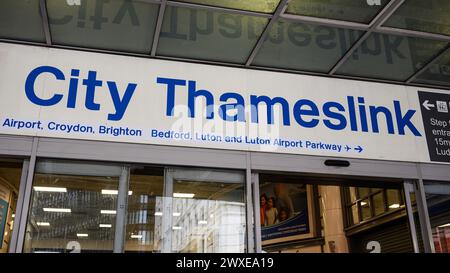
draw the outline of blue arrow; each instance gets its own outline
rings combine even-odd
[[[363,149],[359,144],[357,148],[355,148],[353,149],[359,152],[357,153],[361,153],[363,150]]]
[[[347,153],[350,149],[351,149],[351,146],[350,148],[347,144],[345,147]]]

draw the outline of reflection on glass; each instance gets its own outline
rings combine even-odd
[[[117,200],[117,194],[120,168],[89,164],[79,164],[73,163],[61,164],[49,161],[42,161],[37,164],[33,184],[33,188],[27,224],[24,246],[24,252],[112,252],[113,248]]]
[[[436,253],[450,253],[450,183],[433,183],[429,182],[424,184],[430,221],[434,243]]]
[[[167,6],[165,13],[162,28],[157,50],[157,55],[201,59],[205,60],[222,61],[237,63],[245,63],[253,48],[267,23],[268,19],[264,18],[234,14],[230,14],[219,12]]]
[[[45,42],[45,35],[42,26],[42,22],[39,10],[39,0],[0,0],[0,37],[4,38],[17,39],[36,42]]]
[[[384,6],[389,2],[388,0],[374,1],[336,0],[291,0],[288,5],[287,12],[290,13],[301,15],[317,17],[332,19],[358,22],[365,23],[369,23]],[[370,2],[374,2],[373,4],[368,3]],[[379,4],[375,2],[380,2]]]
[[[381,192],[376,194],[372,197],[375,215],[379,215],[383,213],[384,213],[385,209],[385,204],[383,196],[383,192]]]
[[[423,39],[374,33],[369,36],[344,64],[338,69],[337,74],[375,78],[393,80],[399,80],[404,81],[420,68],[446,46],[446,42]]]
[[[384,25],[387,26],[406,29],[450,35],[450,19],[448,15],[450,14],[450,1],[434,0],[407,0],[401,5],[387,21]]]
[[[245,215],[244,188],[242,183],[228,183],[209,181],[205,182],[182,180],[174,180],[173,190],[174,194],[185,193],[184,197],[172,198],[172,252],[185,252],[204,253],[245,252]],[[157,203],[156,211],[160,208]]]
[[[235,9],[253,11],[258,12],[269,13],[273,13],[281,0],[267,0],[263,1],[259,0],[238,0],[240,1],[232,0],[175,0],[181,2],[186,2],[214,6],[230,8]]]
[[[151,49],[158,11],[158,5],[147,3],[143,1],[109,0],[96,0],[90,1],[84,0],[80,1],[81,5],[70,5],[67,1],[55,0],[47,0],[47,5],[52,41],[57,44],[86,47],[142,53],[149,53]]]
[[[371,211],[369,199],[363,199],[363,200],[359,202],[361,208],[362,220],[366,220],[370,218],[371,218]]]
[[[351,208],[352,220],[353,224],[358,224],[360,221],[359,217],[358,208],[357,204],[354,204]]]
[[[0,159],[0,253],[7,253],[10,245],[11,237],[15,219],[17,200],[20,185],[22,166],[22,162],[18,160]]]
[[[400,195],[400,194],[399,190],[395,189],[388,189],[387,192],[387,200],[388,210],[392,210],[397,209],[401,206]]]
[[[155,223],[164,213],[156,210],[156,203],[163,197],[163,183],[164,173],[162,168],[138,167],[132,167],[130,173],[126,232],[125,243],[125,252],[160,252],[160,247],[155,240]]]
[[[362,187],[358,187],[357,189],[358,193],[358,197],[361,198],[366,197],[370,192],[370,188]]]
[[[417,83],[432,84],[443,85],[450,86],[450,52],[447,52],[432,64],[429,69],[420,74],[420,75],[413,81]]]
[[[272,27],[269,35],[258,52],[252,64],[254,65],[312,71],[323,72],[328,72],[331,68],[347,51],[361,35],[361,31],[300,23],[279,20]]]

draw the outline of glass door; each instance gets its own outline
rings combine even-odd
[[[246,225],[245,188],[245,176],[243,172],[174,168],[165,168],[165,177],[164,198],[156,201],[155,214],[159,216],[155,221],[155,225],[159,225],[162,231],[154,235],[159,237],[161,244],[161,252],[171,252],[218,253],[233,252],[237,253],[246,251]]]
[[[97,164],[84,162],[42,160],[37,162],[33,181],[31,199],[26,229],[23,252],[113,252],[116,237],[121,243],[121,238],[117,238],[117,230],[123,230],[122,223],[117,223],[121,217],[117,210],[120,197],[119,192],[119,186],[127,181],[127,175],[122,166]],[[126,184],[121,188],[128,188]]]

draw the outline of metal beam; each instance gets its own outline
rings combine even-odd
[[[413,81],[420,75],[427,70],[438,60],[446,54],[448,54],[450,51],[450,45],[449,43],[446,47],[428,61],[422,68],[417,71],[412,75],[404,82],[409,83],[410,83]]]
[[[39,5],[40,9],[40,13],[42,21],[42,25],[44,32],[47,46],[48,45],[52,45],[51,33],[50,31],[49,22],[46,4],[46,0],[40,0]]]
[[[328,26],[341,28],[345,28],[361,30],[368,30],[370,26],[370,25],[366,24],[347,21],[338,20],[323,18],[315,17],[284,13],[280,15],[280,18],[290,21],[295,22],[313,24]]]
[[[234,14],[238,14],[247,16],[251,16],[267,18],[270,18],[274,15],[267,13],[257,12],[245,10],[236,9],[223,7],[212,6],[210,5],[198,4],[186,2],[168,1],[167,0],[167,4],[171,6],[181,7],[185,8],[200,9],[208,10],[212,11],[219,12]]]
[[[367,30],[359,39],[341,58],[331,69],[327,74],[333,75],[353,54],[359,47],[371,34],[373,32],[387,20],[395,11],[399,7],[403,4],[404,0],[391,0],[378,14],[375,18],[371,21]]]
[[[273,25],[277,20],[282,13],[284,12],[287,7],[287,5],[290,0],[282,0],[277,7],[273,16],[269,21],[261,35],[249,56],[245,64],[245,66],[250,66],[256,55],[263,44],[266,38],[269,34]]]
[[[158,44],[162,26],[163,20],[164,15],[167,2],[166,0],[162,0],[159,10],[156,27],[155,30],[153,39],[152,48],[150,54],[153,57],[155,57]]]

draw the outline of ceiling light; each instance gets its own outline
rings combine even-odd
[[[84,233],[77,233],[77,237],[88,237],[88,234]]]
[[[35,191],[48,192],[65,192],[63,193],[67,192],[67,188],[57,187],[47,187],[35,186],[34,189]]]
[[[63,208],[43,208],[43,211],[46,212],[60,212],[71,213],[71,209]]]
[[[118,190],[112,190],[102,189],[101,192],[102,194],[107,195],[116,195],[118,194]],[[132,191],[128,191],[128,195],[132,195]]]
[[[193,193],[173,193],[173,197],[178,198],[192,198],[196,195]]]
[[[102,228],[111,228],[112,226],[112,224],[99,224],[99,227]]]
[[[50,223],[48,222],[37,222],[36,224],[39,226],[50,226]]]
[[[366,206],[368,204],[365,202],[361,202],[361,206]]]
[[[202,220],[198,221],[198,224],[201,225],[206,225],[207,223],[207,221],[205,220]]]
[[[161,216],[164,214],[161,212],[155,212],[155,214],[153,215],[157,216]]]
[[[446,223],[448,224],[445,224],[438,226],[439,228],[450,227],[450,223]]]
[[[173,216],[178,217],[182,214],[179,212],[175,212],[174,211]]]
[[[397,204],[393,204],[388,207],[394,209],[396,208],[399,208],[400,206],[400,205],[396,203]]]
[[[15,214],[12,214],[12,218],[15,218]]]
[[[116,214],[116,210],[101,210],[101,214]]]
[[[179,226],[173,226],[173,230],[181,230],[181,227]]]
[[[140,239],[144,236],[140,235],[131,235],[130,237],[134,239]]]

